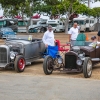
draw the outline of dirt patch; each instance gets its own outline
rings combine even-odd
[[[30,65],[26,66],[25,70],[22,74],[21,72],[20,74],[27,75],[34,75],[32,76],[36,75],[40,75],[45,76],[45,74],[44,74],[42,66],[43,66],[43,59],[39,60],[38,60],[32,63],[32,65]],[[52,72],[54,73],[50,76],[64,77],[75,78],[84,78],[83,75],[83,73],[73,73],[67,74],[62,72],[56,71],[57,72]],[[68,34],[62,33],[55,33],[55,39],[56,39],[60,40],[62,44],[66,44],[67,41],[68,43]],[[94,68],[93,66],[93,70],[92,77],[89,79],[96,79],[100,80],[100,64],[96,65]],[[17,73],[13,70],[15,69],[9,69],[3,70],[5,69],[0,69],[0,73],[8,74],[6,73],[13,74],[18,74],[20,73]],[[33,33],[33,34],[31,32],[31,36],[32,34],[35,39],[36,38],[42,38],[43,34],[44,33],[39,34],[41,33]],[[89,36],[89,40],[91,36],[95,35],[96,37],[97,33],[98,32],[90,32],[88,33],[84,33],[87,34]],[[0,44],[4,44],[4,41],[6,40],[0,40]]]

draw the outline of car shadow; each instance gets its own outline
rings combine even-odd
[[[26,67],[38,66],[39,65],[43,63],[43,60],[37,60],[35,61],[30,64],[26,65]]]

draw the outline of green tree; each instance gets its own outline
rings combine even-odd
[[[3,5],[1,6],[12,5],[16,6],[17,4],[24,3],[26,1],[24,0],[0,0],[0,3]]]
[[[57,14],[61,15],[62,13],[62,15],[65,14],[66,16],[65,27],[67,28],[65,29],[67,34],[68,30],[68,25],[70,16],[75,13],[82,13],[86,11],[87,9],[87,8],[83,3],[82,5],[79,1],[81,0],[44,0],[45,4],[46,5],[42,5],[41,8],[40,6],[38,10],[41,11],[45,12],[45,8],[47,8],[46,11],[47,12],[52,15],[56,15]]]
[[[87,13],[88,15],[96,17],[98,20],[99,23],[100,15],[100,7],[96,7],[92,9],[88,9]]]
[[[28,32],[28,26],[30,25],[31,18],[33,14],[34,8],[38,6],[36,5],[39,5],[40,1],[39,3],[40,0],[0,0],[0,3],[4,11],[4,16],[8,16],[14,18],[15,15],[21,15],[24,21],[24,17],[22,16],[27,15],[25,16],[29,17],[30,21],[29,19],[29,23],[27,26],[26,24],[27,30],[27,34]]]

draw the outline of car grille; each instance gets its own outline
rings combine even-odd
[[[7,49],[5,48],[0,48],[0,63],[7,63]]]
[[[76,61],[76,56],[72,55],[65,55],[65,68],[72,69],[76,69],[77,68]]]

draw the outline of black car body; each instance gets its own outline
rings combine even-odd
[[[46,73],[47,75],[53,73],[51,72],[57,70],[61,71],[68,72],[66,73],[78,72],[78,73],[83,72],[85,78],[87,78],[91,77],[92,73],[92,67],[96,64],[100,63],[100,46],[96,46],[96,44],[94,48],[94,46],[90,46],[91,42],[83,41],[72,41],[70,44],[70,49],[69,51],[65,53],[64,58],[60,59],[61,60],[59,64],[59,58],[56,58],[56,62],[55,64],[55,59],[51,58],[53,57],[48,56],[45,58],[43,66],[44,71],[45,75]]]

